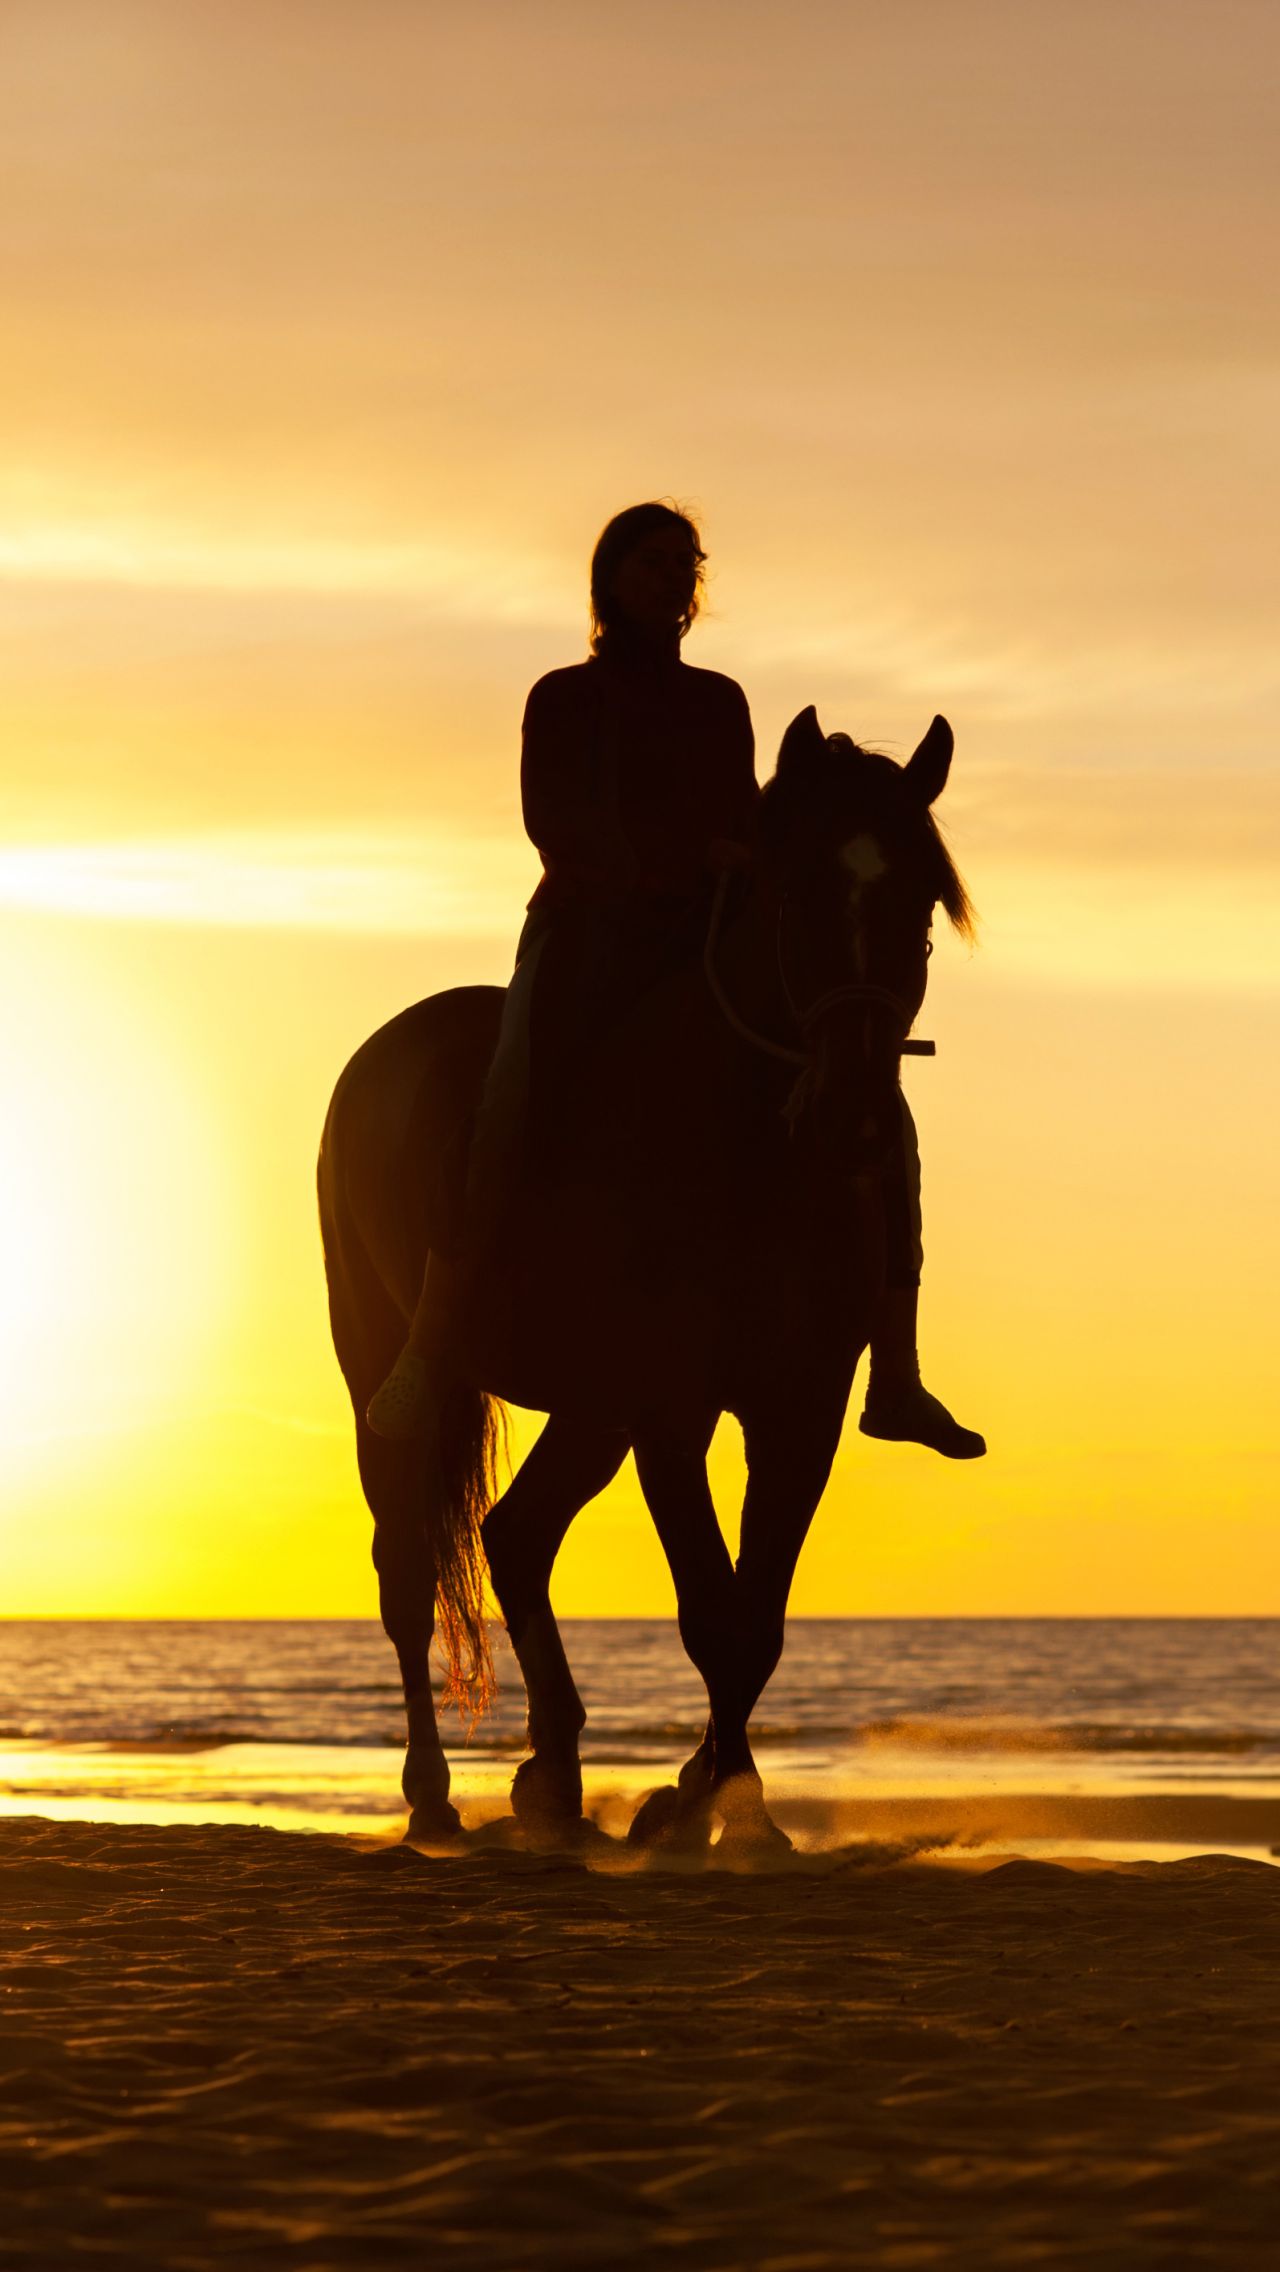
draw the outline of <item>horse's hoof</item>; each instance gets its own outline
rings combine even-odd
[[[628,1844],[639,1846],[653,1846],[663,1843],[679,1811],[679,1794],[674,1786],[665,1786],[650,1792],[642,1802],[628,1828],[626,1835]]]
[[[405,1844],[421,1848],[440,1848],[452,1846],[462,1834],[461,1816],[448,1800],[413,1807],[404,1840]]]
[[[714,1850],[716,1860],[725,1866],[757,1869],[780,1863],[794,1851],[793,1840],[766,1814],[761,1820],[726,1825]]]
[[[535,1756],[522,1762],[516,1772],[510,1791],[513,1814],[524,1832],[540,1842],[561,1842],[576,1837],[583,1822],[581,1776],[577,1771],[557,1772]]]
[[[691,1808],[675,1786],[664,1786],[650,1793],[641,1804],[628,1829],[627,1840],[629,1844],[674,1854],[701,1854],[710,1846],[711,1826],[709,1815],[700,1807]]]
[[[767,1811],[759,1778],[754,1773],[727,1778],[715,1796],[714,1805],[722,1824],[722,1836],[715,1850],[722,1862],[749,1867],[761,1867],[794,1851],[792,1841],[777,1825]]]

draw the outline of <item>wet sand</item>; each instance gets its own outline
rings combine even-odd
[[[764,1873],[628,1866],[626,1853],[603,1844],[591,1863],[476,1842],[444,1860],[397,1847],[234,1827],[127,1827],[26,1819],[0,1822],[0,2262],[201,2268],[208,2265],[535,2267],[653,2265],[814,2272],[842,2266],[1271,2265],[1280,2215],[1280,1870],[1233,1857],[1074,1868],[1028,1860],[906,1861],[884,1845],[837,1846]]]
[[[1257,1859],[1280,1858],[1280,1790],[1272,1779],[1226,1785],[1221,1777],[1148,1789],[1102,1775],[1098,1761],[1072,1759],[1050,1782],[1043,1759],[1023,1765],[1027,1780],[994,1777],[989,1759],[940,1773],[937,1760],[877,1761],[857,1788],[792,1776],[765,1760],[766,1785],[773,1813],[803,1848],[876,1838],[976,1854],[992,1847],[1047,1859],[1093,1854],[1105,1859],[1171,1859],[1210,1850]],[[182,1742],[104,1746],[13,1742],[0,1752],[0,1819],[37,1814],[64,1821],[205,1825],[218,1823],[393,1837],[404,1827],[397,1794],[403,1753],[397,1749]],[[464,1755],[455,1760],[454,1796],[470,1829],[509,1812],[514,1757]],[[609,1831],[622,1834],[654,1777],[653,1763],[623,1767],[588,1764],[585,1775],[588,1809]]]

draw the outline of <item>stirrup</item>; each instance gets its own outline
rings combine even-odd
[[[423,1437],[430,1432],[433,1410],[429,1370],[425,1360],[407,1345],[400,1353],[391,1371],[370,1400],[366,1412],[367,1423],[374,1433],[385,1439],[402,1441]]]

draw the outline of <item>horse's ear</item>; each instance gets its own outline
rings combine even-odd
[[[803,763],[825,754],[827,744],[817,717],[816,709],[811,705],[796,716],[785,730],[780,747],[777,765],[777,775],[788,774]]]
[[[946,719],[939,715],[935,717],[904,770],[905,777],[924,805],[931,806],[946,786],[954,747],[954,736]]]

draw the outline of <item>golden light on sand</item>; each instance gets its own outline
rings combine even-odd
[[[89,2251],[115,2262],[161,2255],[179,2218],[185,2258],[213,2268],[247,2253],[428,2261],[471,2246],[534,2271],[607,2257],[824,2264],[941,2260],[970,2272],[1040,2257],[1080,2263],[1267,2261],[1280,2056],[1265,2023],[1280,1899],[1276,1872],[1217,1853],[1172,1869],[877,1863],[876,1847],[820,1855],[785,1876],[584,1866],[479,1851],[448,1861],[360,1842],[296,1839],[231,1826],[173,1829],[55,1822],[2,1825],[8,1916],[22,1952],[7,2000],[13,2037],[34,2055],[0,2074],[0,2118],[15,2141],[8,2214],[41,2272]]]

